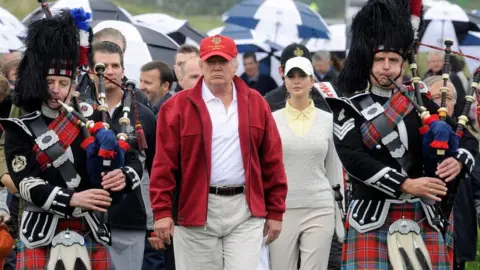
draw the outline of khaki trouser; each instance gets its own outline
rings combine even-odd
[[[269,245],[270,250],[271,270],[297,270],[299,254],[301,263],[300,270],[326,270],[328,266],[329,255],[331,243],[335,227],[334,208],[302,208],[298,209],[288,209],[284,215],[282,230],[279,236],[274,242]]]
[[[260,259],[260,252],[262,245],[263,235],[264,219],[252,217],[246,202],[244,194],[232,196],[222,196],[209,194],[208,205],[207,223],[206,227],[191,227],[175,226],[173,239],[174,243],[174,250],[176,269],[183,270],[234,270],[257,269]]]

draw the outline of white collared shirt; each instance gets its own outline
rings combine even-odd
[[[204,81],[202,87],[202,97],[208,110],[212,124],[212,157],[210,185],[220,186],[225,185],[245,185],[245,172],[243,163],[238,130],[239,124],[238,113],[237,92],[234,84],[232,82],[233,88],[233,99],[228,109],[226,111],[224,104],[219,98],[215,97]]]

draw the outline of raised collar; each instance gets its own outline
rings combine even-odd
[[[390,89],[386,89],[382,88],[372,85],[371,89],[370,90],[371,93],[377,96],[388,98],[390,98],[392,95],[394,91]]]
[[[43,104],[42,103],[41,109],[41,113],[46,117],[51,119],[55,119],[59,116],[60,112],[58,110],[54,110],[48,107],[47,105]]]
[[[310,119],[313,117],[314,117],[315,106],[314,105],[313,100],[310,99],[310,103],[308,107],[305,109],[301,111],[300,111],[296,109],[290,105],[288,100],[287,99],[286,106],[286,112],[290,115],[295,119],[299,119],[301,117],[299,116],[304,116],[305,118]]]

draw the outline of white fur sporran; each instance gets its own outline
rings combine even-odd
[[[54,270],[58,269],[73,270],[92,270],[91,265],[87,249],[85,245],[85,239],[79,234],[73,231],[67,230],[59,233],[53,238],[52,242],[52,246],[50,250],[50,254],[48,263],[47,270]],[[63,263],[63,267],[61,266]]]
[[[413,270],[417,269],[428,270],[432,269],[432,266],[429,254],[421,235],[419,225],[413,220],[403,218],[396,221],[389,227],[389,231],[387,237],[388,253],[390,262],[394,270]]]

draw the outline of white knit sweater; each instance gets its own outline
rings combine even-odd
[[[314,122],[311,129],[302,137],[295,135],[289,126],[284,108],[273,113],[282,141],[283,155],[288,184],[288,190],[286,203],[287,209],[300,208],[310,208],[329,207],[334,208],[335,203],[331,186],[334,184],[339,184],[343,181],[342,166],[335,149],[333,138],[333,116],[329,113],[316,108]]]

